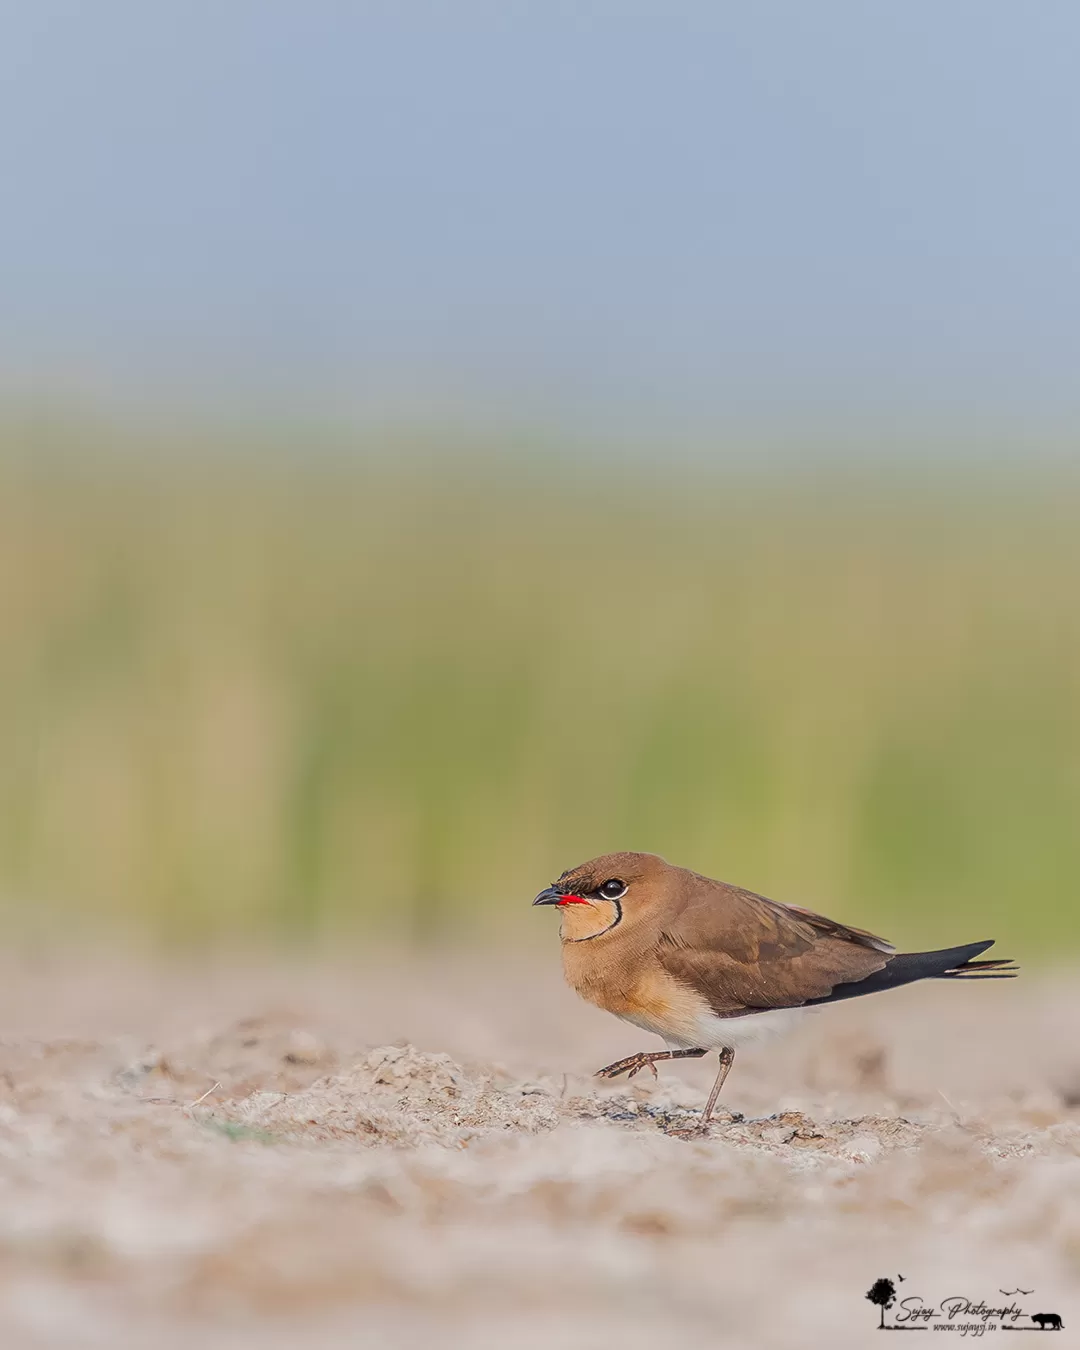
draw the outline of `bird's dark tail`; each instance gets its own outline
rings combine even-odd
[[[1018,967],[1009,959],[974,960],[993,945],[993,939],[963,946],[931,952],[900,954],[892,957],[882,969],[860,980],[836,986],[829,995],[810,1000],[808,1004],[821,1004],[897,987],[926,978],[961,979],[971,980],[1012,978],[1018,974]]]

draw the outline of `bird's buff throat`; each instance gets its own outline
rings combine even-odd
[[[558,903],[561,916],[560,936],[564,942],[579,942],[602,936],[616,927],[622,920],[622,907],[618,901],[602,900],[594,901],[568,893]]]

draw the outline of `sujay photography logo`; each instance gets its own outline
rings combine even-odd
[[[1064,1327],[1062,1316],[1058,1312],[1028,1311],[1034,1305],[1030,1300],[1036,1291],[1032,1289],[998,1289],[998,1296],[990,1299],[953,1294],[935,1302],[905,1289],[905,1276],[897,1275],[896,1280],[886,1277],[878,1278],[864,1296],[880,1309],[879,1329],[890,1331],[941,1331],[976,1336],[1003,1331],[1060,1331]]]

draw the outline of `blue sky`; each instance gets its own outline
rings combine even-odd
[[[469,3],[110,0],[0,4],[0,353],[8,389],[86,388],[121,398],[156,393],[256,405],[265,398],[366,416],[480,412],[589,428],[654,427],[679,432],[865,417],[969,422],[980,427],[1071,428],[1080,409],[1080,5],[972,0],[757,3]]]

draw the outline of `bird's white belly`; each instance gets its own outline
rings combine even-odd
[[[722,1018],[709,1013],[698,1017],[695,1038],[673,1037],[669,1032],[663,1036],[670,1048],[737,1049],[745,1045],[772,1039],[793,1029],[808,1010],[801,1008],[784,1008],[732,1018]]]

